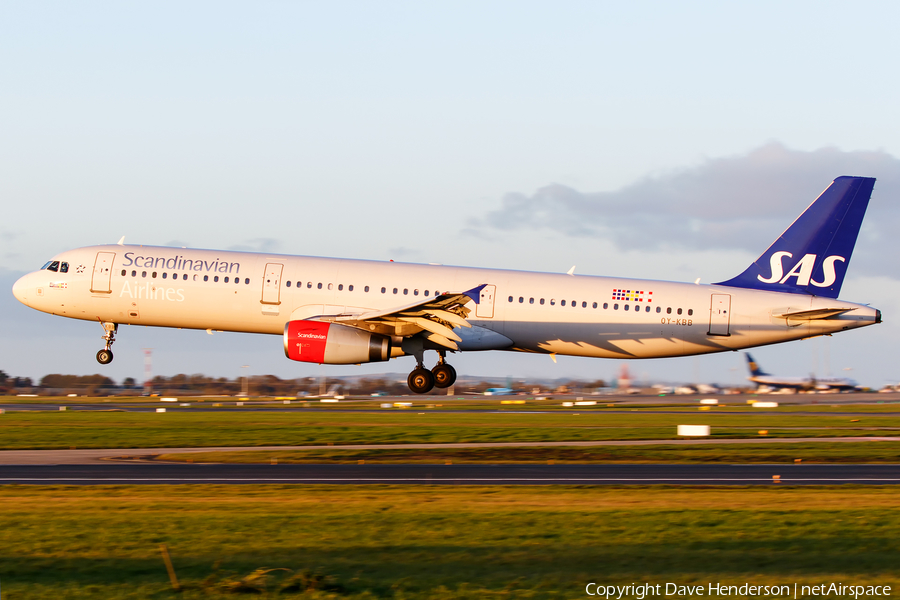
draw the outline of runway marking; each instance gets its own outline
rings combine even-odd
[[[677,482],[763,482],[772,483],[772,477],[748,478],[688,478],[666,477],[636,478],[593,478],[589,477],[559,478],[528,478],[520,477],[498,478],[471,478],[447,476],[443,477],[391,478],[366,477],[354,478],[240,478],[211,477],[207,478],[128,478],[112,477],[76,478],[54,477],[40,478],[0,477],[0,482],[152,482],[189,482],[193,483],[228,482],[267,482],[271,483],[336,482],[465,482],[493,482],[516,481],[539,482],[652,482],[656,481]],[[813,478],[782,478],[780,482],[900,482],[900,478]]]

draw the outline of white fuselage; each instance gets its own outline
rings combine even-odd
[[[824,390],[833,389],[839,390],[856,388],[859,385],[853,380],[846,378],[785,377],[766,375],[753,375],[747,379],[761,386],[773,388],[812,389]]]
[[[48,313],[78,319],[122,324],[275,334],[282,335],[286,322],[320,316],[391,309],[437,293],[467,290],[486,283],[480,305],[471,304],[470,329],[456,328],[463,339],[459,350],[499,349],[607,358],[650,358],[680,356],[740,349],[837,332],[880,322],[880,313],[872,307],[808,295],[760,291],[733,287],[631,279],[341,259],[125,245],[103,245],[59,253],[53,260],[68,263],[68,273],[40,270],[25,275],[15,284],[14,293],[23,304]],[[793,321],[779,315],[819,309],[844,308],[847,312],[824,319]]]

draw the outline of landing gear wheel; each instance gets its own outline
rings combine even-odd
[[[424,394],[432,390],[435,385],[435,378],[432,372],[422,367],[418,367],[412,371],[408,377],[408,385],[411,391],[418,394]]]
[[[108,364],[112,362],[114,356],[111,350],[105,349],[99,351],[96,355],[97,361],[101,364]]]
[[[431,371],[434,378],[434,386],[441,389],[450,387],[455,383],[457,376],[456,369],[446,362],[435,366]]]

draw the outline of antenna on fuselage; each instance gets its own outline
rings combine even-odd
[[[566,274],[572,276],[574,275],[575,267],[575,265],[573,265],[567,272]]]
[[[119,240],[117,243],[117,245],[123,246],[124,244],[125,236],[123,235]]]

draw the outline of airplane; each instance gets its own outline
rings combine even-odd
[[[58,316],[98,322],[104,330],[104,347],[95,355],[100,364],[109,364],[119,324],[281,335],[287,359],[318,364],[359,364],[412,355],[417,363],[407,379],[410,390],[420,394],[453,385],[457,372],[446,360],[447,353],[496,350],[561,355],[622,359],[674,357],[731,351],[836,333],[882,322],[881,311],[866,305],[837,300],[873,187],[874,177],[838,177],[755,262],[734,278],[714,284],[687,283],[564,274],[209,250],[119,244],[92,246],[62,252],[13,284],[13,293],[24,305]],[[424,364],[425,351],[437,351],[438,362],[430,371]]]
[[[751,376],[747,379],[761,386],[777,389],[810,390],[826,391],[831,390],[847,390],[859,388],[857,382],[847,378],[817,378],[813,376],[807,377],[781,377],[771,375],[763,371],[749,353],[745,353]]]
[[[516,391],[511,388],[507,387],[499,387],[495,388],[487,388],[484,393],[485,396],[490,396],[511,395],[517,393]]]

